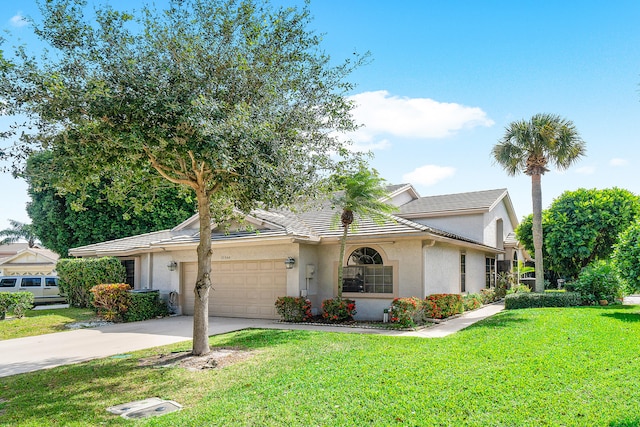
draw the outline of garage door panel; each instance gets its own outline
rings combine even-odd
[[[212,263],[212,277],[213,287],[209,295],[209,315],[216,316],[266,318],[278,318],[274,305],[277,297],[286,295],[286,271],[282,261],[262,260],[263,261],[227,262],[220,262]],[[194,298],[193,289],[197,272],[197,263],[187,263],[182,266],[183,311],[187,314],[193,314],[193,304]]]

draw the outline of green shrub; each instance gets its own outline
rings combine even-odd
[[[104,257],[102,258],[94,258],[62,259],[57,262],[56,268],[60,280],[59,281],[60,292],[66,295],[71,306],[85,308],[91,307],[90,291],[94,286],[105,283],[121,283],[124,281],[126,272],[124,267],[120,261],[114,257]]]
[[[348,299],[341,299],[337,297],[332,299],[324,300],[322,304],[323,318],[337,322],[341,322],[351,320],[356,313],[356,305],[354,300]]]
[[[483,297],[478,294],[469,294],[463,296],[463,303],[464,311],[469,311],[474,310],[480,308],[483,304]]]
[[[524,284],[517,284],[513,286],[507,291],[507,294],[524,293],[530,293],[532,289],[528,286]]]
[[[163,317],[169,315],[169,310],[166,303],[160,299],[160,296],[158,292],[135,292],[129,291],[129,303],[128,308],[123,315],[123,320],[126,322],[130,322],[146,320],[161,316]]]
[[[614,250],[612,256],[613,265],[626,287],[625,291],[629,293],[640,291],[640,221],[633,224],[619,236],[618,243],[614,245]]]
[[[96,309],[99,315],[106,320],[117,322],[122,321],[124,315],[127,311],[129,307],[130,297],[130,286],[127,284],[119,283],[117,284],[102,284],[95,286],[91,289],[92,300],[92,304]]]
[[[408,298],[395,298],[392,303],[390,312],[391,322],[398,323],[404,327],[414,327],[420,324],[424,324],[425,313],[424,311],[425,305],[424,301],[416,297],[410,297]]]
[[[575,292],[553,293],[528,293],[516,293],[507,295],[505,299],[505,308],[508,309],[534,308],[547,307],[564,307],[577,306],[581,305],[582,299],[579,293]]]
[[[307,321],[312,318],[311,307],[311,301],[302,297],[292,297],[286,296],[277,298],[275,305],[278,313],[284,322],[298,322]]]
[[[509,272],[500,272],[497,276],[497,281],[496,285],[494,289],[495,295],[495,300],[501,300],[506,296],[508,289],[517,284],[517,274]]]
[[[598,260],[585,267],[581,272],[577,280],[566,285],[566,289],[577,292],[581,295],[584,304],[593,304],[602,301],[607,301],[607,303],[614,303],[617,298],[621,298],[623,295],[622,285],[613,266],[608,261]]]
[[[26,311],[32,307],[34,303],[34,295],[30,292],[0,292],[0,318],[4,318],[5,312],[12,311],[15,317],[20,318],[24,317]]]
[[[458,294],[433,294],[426,297],[425,302],[425,316],[428,318],[441,319],[449,317],[463,312],[462,296]]]

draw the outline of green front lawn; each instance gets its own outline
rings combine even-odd
[[[154,426],[546,426],[635,426],[640,424],[640,306],[515,310],[502,313],[445,339],[424,339],[305,331],[251,330],[210,338],[213,346],[255,349],[253,357],[220,369],[192,372],[179,368],[139,367],[138,359],[162,352],[189,349],[188,343],[137,353],[128,358],[114,358],[0,379],[0,425],[21,426],[149,425]],[[154,396],[174,400],[184,405],[184,411],[145,421],[129,422],[104,411],[109,406]]]
[[[0,321],[0,340],[40,335],[67,330],[66,325],[78,322],[85,322],[98,319],[94,311],[90,309],[71,308],[61,309],[28,310],[24,318],[20,319],[12,318],[12,313],[8,313],[6,320]]]

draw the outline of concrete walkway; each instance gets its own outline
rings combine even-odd
[[[193,319],[190,315],[174,317],[122,324],[116,324],[99,327],[0,341],[0,377],[2,377],[117,355],[153,347],[171,344],[192,339]],[[209,324],[209,335],[217,335],[249,328],[301,330],[311,330],[331,332],[438,338],[452,334],[476,322],[499,312],[505,307],[502,303],[495,303],[434,326],[417,331],[401,331],[321,325],[288,324],[271,320],[211,317]]]

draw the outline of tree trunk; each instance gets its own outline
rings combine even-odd
[[[533,241],[535,253],[535,292],[544,292],[544,274],[543,251],[542,209],[541,174],[531,174],[532,184],[532,194],[533,216],[532,232],[533,236]]]
[[[209,353],[210,349],[209,345],[208,328],[209,317],[208,304],[208,298],[211,285],[211,215],[210,198],[204,189],[198,189],[196,192],[198,204],[200,240],[197,249],[198,266],[197,269],[197,279],[194,290],[195,294],[194,305],[193,338],[193,346],[192,351],[194,355],[203,355]]]
[[[348,230],[348,225],[343,225],[343,233],[341,237],[340,246],[340,251],[338,269],[338,298],[341,299],[343,290],[343,263],[346,245],[346,241]]]

